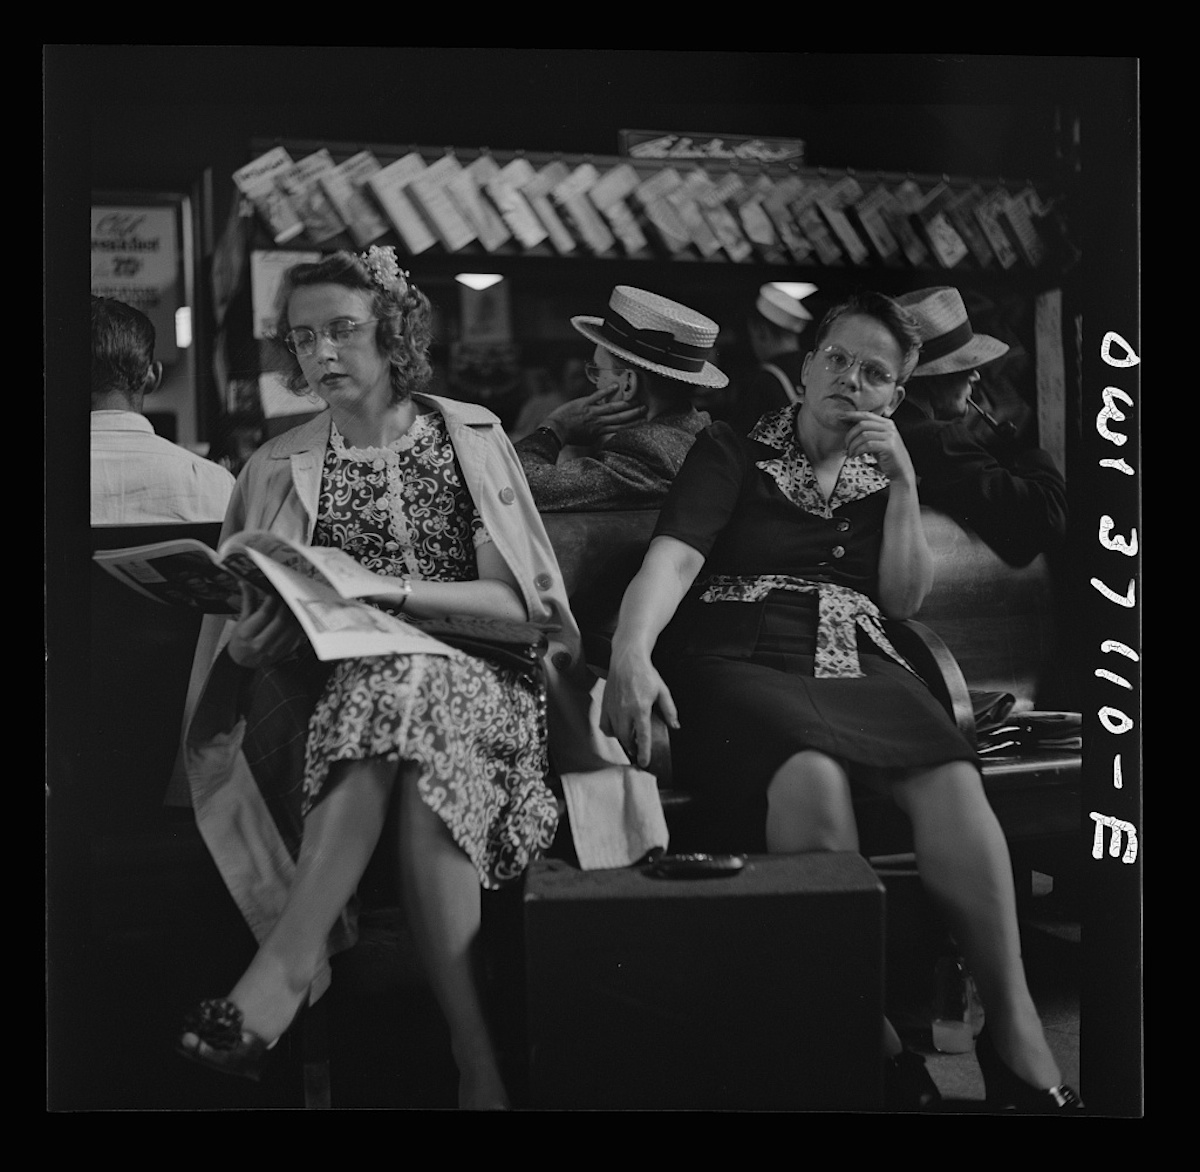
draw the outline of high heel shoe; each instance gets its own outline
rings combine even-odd
[[[1000,1056],[985,1025],[976,1039],[975,1050],[984,1081],[986,1106],[989,1110],[1039,1115],[1065,1113],[1084,1110],[1084,1105],[1073,1088],[1064,1084],[1045,1089],[1039,1089],[1023,1080],[1010,1069]]]
[[[941,1093],[928,1071],[923,1057],[912,1050],[906,1048],[885,1060],[884,1077],[885,1108],[897,1112],[917,1112],[938,1110],[942,1102]]]
[[[256,1082],[260,1081],[267,1054],[276,1044],[278,1039],[270,1043],[244,1028],[243,1013],[233,1002],[223,998],[204,1000],[186,1015],[183,1030],[175,1046],[178,1053],[210,1069]]]

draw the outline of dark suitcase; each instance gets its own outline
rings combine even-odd
[[[751,856],[738,874],[709,878],[656,878],[648,866],[585,873],[556,859],[535,863],[527,877],[524,906],[528,1008],[530,1107],[546,1109],[877,1110],[882,1102],[884,889],[868,863],[855,853]]]

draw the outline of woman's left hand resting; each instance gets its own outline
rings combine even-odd
[[[651,728],[652,712],[656,706],[671,728],[679,728],[676,707],[667,685],[648,659],[632,655],[626,655],[611,662],[604,690],[600,721],[601,732],[617,739],[631,761],[644,769],[650,764],[652,739]]]
[[[865,411],[854,411],[846,414],[845,419],[854,423],[847,434],[847,455],[853,457],[869,454],[875,458],[882,473],[891,481],[915,483],[915,472],[908,452],[893,421],[888,417]]]
[[[303,643],[305,636],[287,606],[275,595],[262,593],[242,583],[242,608],[227,646],[231,658],[242,667],[255,668],[270,666],[283,659]]]

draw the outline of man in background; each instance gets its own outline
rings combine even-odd
[[[980,379],[979,368],[998,360],[1010,350],[1007,342],[973,331],[961,294],[952,287],[934,287],[902,295],[897,300],[917,318],[922,340],[919,363],[905,384],[905,398],[892,416],[918,474],[920,501],[948,514],[972,529],[1009,564],[1023,567],[1041,553],[1054,553],[1062,547],[1067,530],[1067,501],[1065,480],[1048,452],[1019,443],[1012,427],[992,420],[971,396]],[[978,412],[988,425],[989,438],[981,441],[965,422],[970,411]]]
[[[159,436],[143,412],[143,399],[161,385],[163,365],[154,359],[156,336],[152,322],[141,312],[115,299],[91,296],[92,361],[91,368],[91,525],[116,525],[223,521],[235,480],[229,470]]]
[[[729,423],[742,434],[747,433],[764,413],[797,402],[804,356],[800,339],[812,317],[801,300],[768,283],[760,288],[754,307],[746,319],[747,335],[758,367],[738,387],[737,399]]]
[[[659,507],[697,434],[712,422],[708,414],[696,409],[691,397],[700,388],[725,386],[729,379],[710,362],[719,329],[714,321],[664,296],[620,285],[613,292],[604,318],[573,316],[572,326],[596,346],[584,372],[596,391],[564,403],[549,413],[532,433],[515,443],[537,507],[543,512],[648,509]],[[587,445],[585,455],[563,459],[564,446]]]

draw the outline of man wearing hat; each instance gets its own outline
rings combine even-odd
[[[764,413],[797,401],[804,356],[799,338],[813,317],[799,299],[772,284],[760,287],[752,312],[747,316],[746,325],[751,348],[759,365],[738,389],[737,401],[730,419],[731,425],[742,434],[747,433]]]
[[[952,287],[932,287],[903,295],[896,299],[917,319],[922,339],[919,363],[905,385],[906,396],[892,417],[918,473],[921,502],[948,513],[972,529],[1011,565],[1026,565],[1040,553],[1058,549],[1066,536],[1067,504],[1065,481],[1047,451],[1017,446],[1011,425],[997,424],[971,398],[972,388],[979,380],[978,368],[1001,358],[1010,348],[1005,342],[973,331],[961,294]],[[993,442],[980,441],[965,423],[969,409],[977,410],[996,434]]]
[[[627,286],[614,288],[604,317],[573,316],[572,326],[596,346],[585,373],[596,389],[591,395],[569,401],[552,411],[538,428],[515,445],[540,512],[654,508],[660,504],[698,433],[712,422],[707,413],[696,410],[691,397],[700,388],[723,388],[729,379],[710,361],[719,331],[715,321],[660,295]],[[564,445],[590,444],[588,454],[559,462]]]

